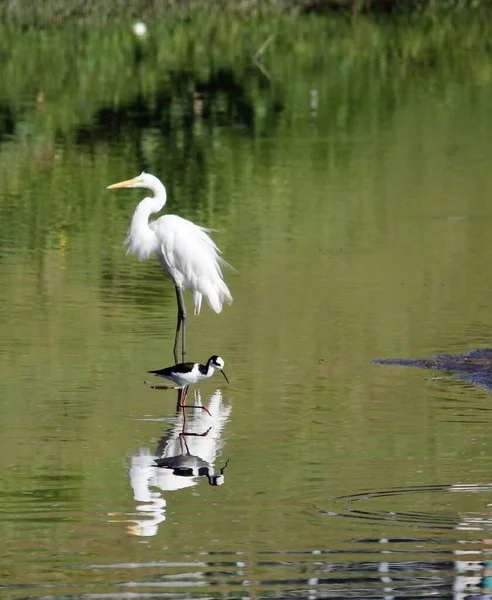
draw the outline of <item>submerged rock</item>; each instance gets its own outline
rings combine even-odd
[[[486,348],[469,351],[461,354],[440,354],[427,358],[420,359],[402,358],[377,359],[372,361],[373,363],[386,365],[414,367],[428,369],[447,371],[453,373],[459,374],[461,378],[474,384],[483,385],[488,391],[492,391],[492,348]]]

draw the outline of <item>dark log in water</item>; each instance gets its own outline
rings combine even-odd
[[[458,374],[464,379],[474,384],[483,385],[488,391],[492,391],[492,348],[474,350],[461,354],[439,354],[429,358],[418,359],[402,358],[377,359],[372,362],[379,364],[398,366],[404,366],[445,371]]]

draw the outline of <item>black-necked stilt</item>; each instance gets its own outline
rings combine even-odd
[[[150,373],[169,380],[175,383],[175,386],[163,386],[151,385],[152,389],[183,389],[179,403],[181,407],[201,408],[207,412],[209,412],[207,408],[202,406],[185,405],[185,402],[188,386],[196,384],[211,377],[216,370],[220,370],[228,383],[230,383],[224,371],[225,362],[220,356],[214,355],[208,359],[206,365],[192,362],[181,363],[161,369],[147,371]]]

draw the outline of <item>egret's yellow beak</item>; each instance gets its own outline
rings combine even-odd
[[[131,179],[120,182],[107,186],[106,190],[107,189],[115,189],[129,187],[139,182],[139,178],[137,177],[132,179]]]

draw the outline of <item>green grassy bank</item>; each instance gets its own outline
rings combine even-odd
[[[379,17],[383,15],[401,16],[447,14],[463,14],[467,12],[475,13],[487,7],[489,3],[485,0],[180,0],[114,0],[46,0],[42,2],[33,2],[29,0],[0,1],[0,22],[32,27],[46,27],[69,21],[74,22],[104,23],[117,18],[146,19],[151,20],[169,18],[193,18],[204,10],[211,19],[224,12],[233,15],[241,15],[246,18],[287,14],[337,14],[345,17],[362,16]]]

